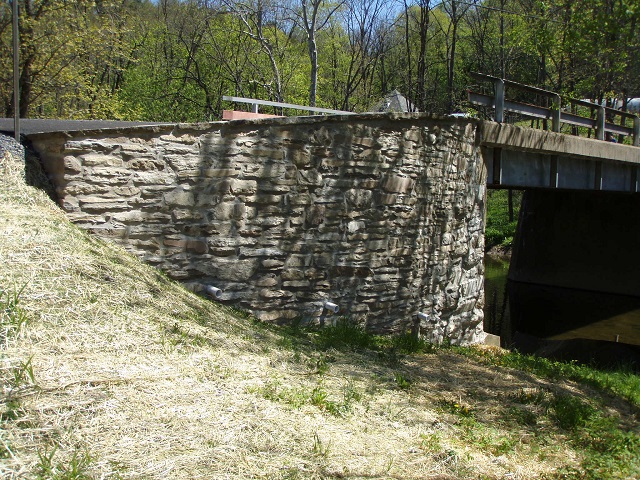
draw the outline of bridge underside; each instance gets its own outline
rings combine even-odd
[[[487,163],[487,172],[488,186],[494,188],[541,188],[600,191],[625,192],[635,193],[640,191],[638,168],[636,164],[617,162],[606,162],[578,157],[553,155],[511,150],[500,148],[487,148],[483,155],[485,159],[490,159]]]
[[[627,295],[640,296],[640,195],[609,192],[601,192],[546,190],[527,190],[524,195],[509,275],[510,279],[516,281]]]

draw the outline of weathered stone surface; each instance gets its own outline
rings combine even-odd
[[[165,132],[136,133],[131,137],[104,132],[91,138],[39,137],[36,143],[70,218],[85,228],[120,243],[173,278],[185,280],[202,277],[225,290],[222,302],[232,302],[267,321],[286,321],[297,317],[317,319],[327,298],[341,305],[341,312],[377,332],[405,331],[415,324],[417,311],[428,313],[429,319],[417,325],[422,335],[434,341],[451,340],[458,343],[482,340],[483,217],[486,175],[476,144],[476,122],[415,116],[352,117],[347,120],[309,119],[257,121],[254,128],[232,123]]]
[[[413,179],[398,175],[394,174],[386,176],[382,182],[382,187],[386,192],[391,193],[406,193],[412,190],[415,183]]]
[[[97,166],[118,167],[123,165],[123,160],[117,157],[109,155],[97,154],[85,154],[80,157],[82,164],[86,166]]]
[[[165,203],[169,206],[175,207],[176,206],[189,207],[194,205],[195,201],[193,192],[180,187],[171,192],[165,193],[163,197]]]

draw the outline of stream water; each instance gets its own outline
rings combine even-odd
[[[551,349],[549,345],[561,345],[566,350],[569,343],[572,350],[582,352],[575,355],[587,356],[595,349],[606,349],[605,355],[615,355],[614,351],[636,352],[640,356],[640,297],[606,294],[570,289],[518,283],[507,280],[509,263],[485,256],[485,331],[500,336],[502,346],[532,353]]]

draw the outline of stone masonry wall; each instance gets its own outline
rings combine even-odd
[[[376,115],[287,118],[39,135],[30,137],[57,189],[61,205],[75,223],[100,236],[121,243],[129,251],[178,280],[196,285],[213,285],[223,290],[222,301],[250,310],[261,320],[282,322],[299,318],[316,322],[324,316],[323,305],[327,300],[340,305],[340,314],[364,324],[372,332],[400,332],[417,326],[416,313],[423,312],[430,316],[419,324],[420,331],[431,340],[464,343],[482,340],[484,209],[486,174],[477,144],[477,123],[468,119],[440,118],[423,115]]]

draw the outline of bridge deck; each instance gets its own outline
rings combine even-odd
[[[599,190],[629,192],[636,192],[640,191],[638,170],[640,166],[640,148],[597,140],[499,123],[485,121],[480,123],[479,130],[480,141],[488,171],[488,185],[495,188],[515,187],[520,188],[554,188],[580,190]]]

